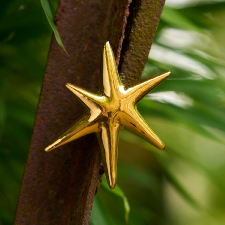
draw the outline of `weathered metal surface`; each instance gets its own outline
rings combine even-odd
[[[109,1],[103,0],[61,0],[56,14],[55,21],[68,55],[59,47],[54,38],[52,40],[42,88],[31,142],[21,188],[14,224],[20,225],[25,224],[39,225],[46,224],[88,224],[95,193],[99,187],[103,173],[100,150],[95,135],[89,135],[59,148],[53,152],[47,154],[44,150],[48,143],[56,137],[59,131],[64,129],[83,114],[84,108],[77,100],[71,97],[64,84],[69,82],[94,92],[98,91],[99,86],[101,55],[102,46],[105,41],[110,41],[116,57],[117,65],[119,62],[129,8],[130,0],[113,0]],[[154,28],[150,32],[155,32],[162,7],[162,0],[141,0],[132,2],[133,8],[147,5],[146,9],[139,7],[129,24],[131,31],[137,32],[138,27],[149,34],[149,26],[143,26],[137,22],[136,18],[142,17],[140,11]],[[128,30],[126,34],[126,39],[131,38],[124,45],[125,50],[122,54],[123,63],[121,71],[128,72],[128,62],[138,56],[130,53],[136,49],[135,44],[140,47],[146,52],[140,56],[140,61],[145,60],[148,54],[148,48],[152,42],[148,39],[155,34],[143,35],[140,41],[149,45],[139,45],[135,36]],[[136,78],[136,69],[126,75]],[[144,63],[138,70],[140,73],[143,68]],[[151,21],[152,15],[155,15],[155,20]],[[135,68],[138,66],[136,61]]]
[[[121,75],[123,83],[128,84],[140,78],[141,75],[148,58],[149,51],[151,47],[159,21],[160,17],[165,1],[166,0],[133,0],[130,6],[130,14],[127,21],[126,31],[125,36],[125,40],[123,43],[120,62],[119,68],[119,72]]]

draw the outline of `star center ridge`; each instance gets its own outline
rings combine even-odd
[[[113,52],[108,41],[104,46],[103,50],[102,65],[102,80],[101,91],[98,93],[92,93],[86,90],[71,84],[66,84],[66,86],[88,109],[85,114],[76,121],[69,127],[46,148],[45,151],[50,151],[60,146],[75,140],[90,133],[96,133],[100,144],[102,157],[107,180],[110,188],[114,188],[116,184],[117,165],[118,143],[119,130],[124,127],[126,129],[134,133],[160,149],[164,149],[164,144],[141,116],[138,111],[136,105],[146,94],[152,90],[169,76],[170,72],[162,73],[149,78],[138,81],[130,85],[125,87],[121,81],[118,72],[116,63]]]

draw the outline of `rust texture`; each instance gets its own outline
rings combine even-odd
[[[165,1],[166,0],[133,0],[130,6],[130,14],[128,18],[125,36],[125,40],[123,43],[120,62],[119,69],[123,83],[127,84],[139,79],[141,75],[148,58],[149,51],[151,47],[159,21],[160,17]]]
[[[131,0],[85,0],[61,0],[59,4],[55,18],[56,25],[68,54],[66,54],[56,42],[54,37],[52,39],[35,121],[34,128],[21,187],[14,224],[18,225],[25,224],[29,225],[60,224],[89,224],[89,220],[94,197],[100,185],[103,172],[99,146],[95,135],[88,135],[48,153],[43,150],[57,135],[83,114],[84,108],[77,100],[73,98],[64,85],[68,82],[94,92],[98,92],[100,75],[101,53],[104,42],[109,40],[115,53],[117,64],[122,60],[121,71],[134,79],[138,78],[136,71],[142,72],[159,19],[162,8],[162,0],[146,0],[134,1],[132,7],[135,11],[130,18],[128,29],[125,30]],[[130,60],[135,63],[135,69],[131,72],[128,64]],[[143,37],[138,37],[138,26],[142,31]],[[136,53],[136,48],[142,50],[141,54]],[[145,27],[141,22],[144,15]],[[137,63],[143,60],[140,67]],[[137,62],[134,57],[139,57]],[[137,32],[135,36],[132,31]],[[127,41],[123,42],[125,36]]]

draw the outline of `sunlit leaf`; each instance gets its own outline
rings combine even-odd
[[[195,208],[199,210],[201,209],[200,205],[197,202],[185,189],[182,185],[169,170],[169,169],[160,157],[157,157],[158,161],[159,160],[161,167],[162,165],[163,172],[166,178],[180,194],[181,196]]]
[[[101,183],[104,188],[114,194],[122,198],[124,203],[125,215],[125,220],[126,224],[128,224],[129,218],[130,208],[129,203],[124,193],[120,187],[117,184],[115,188],[111,190],[108,186],[108,184],[105,176],[103,176],[102,183]]]
[[[193,23],[186,17],[182,15],[179,11],[169,7],[165,6],[163,10],[163,12],[161,16],[161,20],[162,20],[169,24],[182,29],[186,29],[196,31],[198,32],[202,32],[202,30]]]
[[[209,169],[207,168],[199,162],[193,158],[190,157],[186,155],[183,155],[175,151],[170,149],[169,152],[176,157],[177,157],[182,160],[191,164],[192,167],[196,167],[198,168],[205,173],[206,176],[216,185],[224,192],[225,195],[225,183],[214,173]]]

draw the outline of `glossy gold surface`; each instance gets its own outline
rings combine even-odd
[[[169,76],[170,72],[166,72],[137,82],[127,87],[124,86],[120,80],[113,52],[108,41],[104,46],[103,51],[102,74],[102,88],[100,93],[95,94],[71,84],[66,84],[66,87],[82,101],[88,108],[87,112],[78,120],[69,127],[46,148],[45,151],[50,151],[58,147],[90,133],[97,133],[98,138],[100,143],[102,156],[106,175],[109,186],[112,190],[116,184],[117,167],[118,141],[119,130],[124,127],[126,129],[138,135],[146,140],[160,149],[164,149],[164,144],[149,126],[141,116],[137,110],[136,105],[144,96],[158,85]]]

